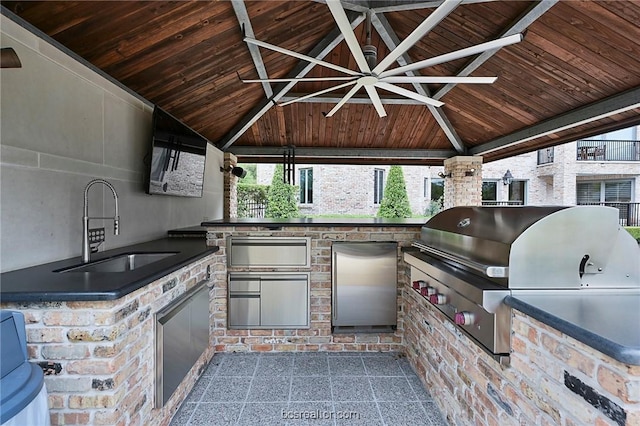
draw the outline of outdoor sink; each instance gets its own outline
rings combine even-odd
[[[54,271],[59,273],[74,272],[87,272],[110,273],[131,271],[177,254],[179,252],[153,252],[151,253],[126,253],[114,256],[109,258],[78,265]]]

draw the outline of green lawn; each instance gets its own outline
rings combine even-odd
[[[626,230],[636,239],[640,239],[640,227],[625,227]]]

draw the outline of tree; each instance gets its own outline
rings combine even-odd
[[[268,193],[268,203],[265,216],[269,218],[294,218],[299,217],[298,203],[297,198],[297,188],[289,184],[283,183],[283,165],[276,165],[272,181]]]
[[[385,218],[408,218],[412,216],[412,212],[410,206],[402,169],[400,166],[395,165],[390,167],[389,176],[386,183],[384,191],[384,195],[376,217]]]

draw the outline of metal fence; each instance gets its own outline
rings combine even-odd
[[[606,141],[600,140],[582,140],[577,142],[577,148],[576,157],[578,161],[640,161],[640,141],[622,140],[610,140]]]
[[[243,206],[238,210],[242,210],[238,212],[243,216],[240,217],[251,218],[264,218],[267,206],[267,202],[257,202],[254,200],[242,200]]]
[[[605,202],[603,203],[582,203],[579,205],[598,205],[612,207],[619,209],[619,221],[620,225],[625,226],[640,226],[640,203],[609,203]]]

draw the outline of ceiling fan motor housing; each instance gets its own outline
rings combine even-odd
[[[364,45],[362,48],[363,53],[368,64],[371,69],[373,69],[377,64],[377,49],[375,46],[371,45]]]

